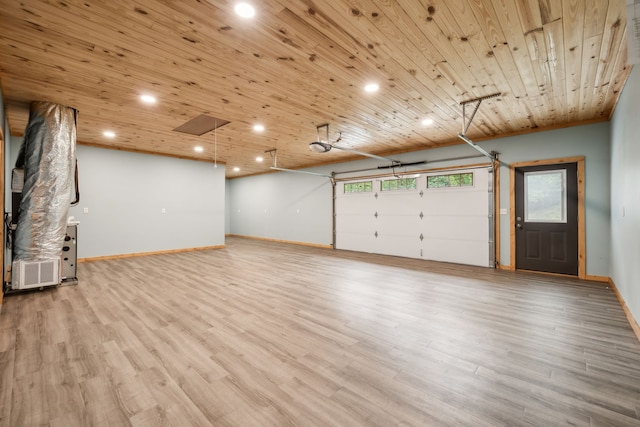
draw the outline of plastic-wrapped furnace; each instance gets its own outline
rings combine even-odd
[[[14,244],[14,261],[33,261],[60,258],[66,230],[68,211],[71,203],[76,153],[76,125],[77,111],[72,108],[48,102],[32,102],[29,119],[16,167],[24,169],[24,181]]]

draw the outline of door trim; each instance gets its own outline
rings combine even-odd
[[[516,248],[515,237],[515,169],[521,167],[547,165],[569,163],[577,163],[578,199],[578,278],[582,279],[586,279],[586,248],[585,225],[584,194],[585,194],[584,165],[584,156],[569,157],[522,162],[510,163],[510,229],[509,233],[510,237],[510,263],[509,270],[515,270]]]
[[[4,180],[5,176],[5,149],[4,136],[2,128],[4,124],[3,122],[0,126],[0,163],[2,166],[0,169],[2,172],[0,175],[0,206],[1,212],[5,213],[5,207],[4,203],[5,199],[5,184]],[[5,262],[4,258],[5,250],[3,244],[3,249],[0,250],[0,265],[2,265],[2,285],[0,288],[0,312],[2,311],[5,270]],[[4,242],[4,224],[0,226],[0,241]]]

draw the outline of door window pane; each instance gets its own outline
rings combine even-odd
[[[545,222],[566,223],[566,170],[556,170],[533,172],[525,172],[524,180],[525,202],[525,222]]]

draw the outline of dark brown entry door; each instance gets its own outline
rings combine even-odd
[[[578,275],[578,198],[577,163],[548,165],[515,168],[516,230],[516,268],[530,270],[573,275]]]

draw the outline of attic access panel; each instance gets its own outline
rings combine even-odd
[[[204,114],[202,114],[188,121],[182,125],[172,130],[175,131],[189,134],[199,136],[230,123],[230,121],[225,120]]]

